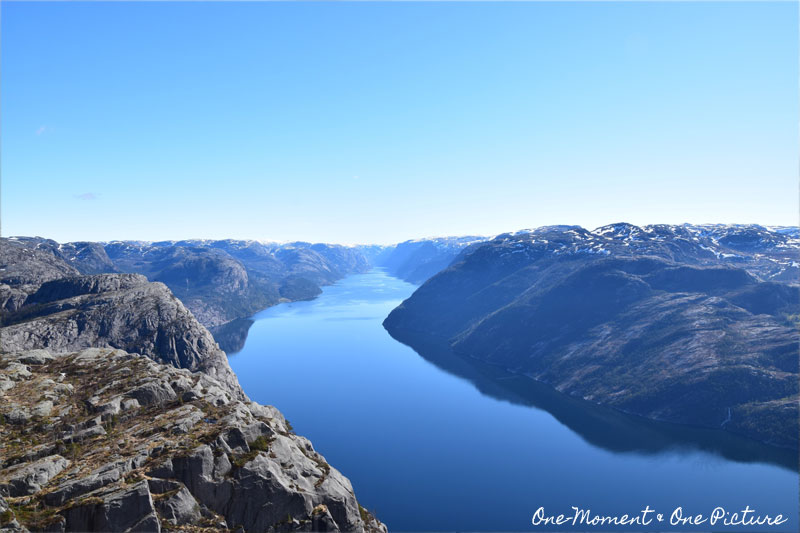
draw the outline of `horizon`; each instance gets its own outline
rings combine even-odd
[[[797,144],[798,10],[797,3],[460,3],[287,3],[11,3],[2,5],[2,230],[2,235],[44,235],[59,242],[202,238],[309,242],[391,244],[430,235],[493,235],[559,223],[595,229],[622,219],[639,226],[708,221],[794,227],[798,222]]]
[[[391,242],[355,242],[300,240],[282,240],[228,237],[216,238],[194,237],[174,239],[121,239],[99,240],[80,240],[62,241],[41,235],[2,235],[2,238],[13,239],[41,239],[52,240],[60,244],[84,242],[92,242],[102,244],[108,244],[116,242],[124,242],[149,244],[166,243],[174,243],[188,241],[251,241],[266,245],[271,244],[282,246],[292,244],[323,244],[349,247],[372,246],[380,246],[389,247],[409,242],[433,240],[440,239],[477,238],[487,240],[491,240],[503,234],[516,234],[526,232],[533,232],[540,229],[552,227],[577,227],[593,233],[603,228],[618,225],[631,225],[640,228],[645,228],[658,225],[665,225],[673,227],[709,227],[722,226],[745,227],[754,226],[772,230],[800,228],[800,223],[793,225],[768,225],[753,223],[699,223],[662,224],[658,223],[639,225],[623,221],[619,221],[591,228],[574,224],[547,224],[540,226],[516,229],[493,234],[430,235],[409,238]]]

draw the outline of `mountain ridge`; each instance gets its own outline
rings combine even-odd
[[[589,231],[575,226],[545,227],[530,231],[504,234],[464,252],[449,266],[430,279],[388,316],[383,326],[395,337],[414,346],[416,332],[446,341],[456,353],[489,362],[542,381],[565,393],[653,419],[726,428],[780,446],[797,447],[797,332],[798,294],[797,265],[798,240],[793,235],[753,225],[704,228],[657,225],[643,228],[624,223]]]

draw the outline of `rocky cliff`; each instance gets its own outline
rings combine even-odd
[[[227,384],[209,375],[159,364],[144,356],[110,348],[94,348],[54,355],[44,350],[0,354],[0,418],[0,528],[4,531],[321,531],[386,532],[386,528],[358,504],[349,481],[316,452],[309,441],[293,433],[290,425],[276,409],[252,403],[231,393]]]
[[[243,397],[237,381],[228,364],[226,355],[219,348],[210,334],[163,284],[148,282],[144,276],[133,274],[101,274],[88,276],[73,276],[44,282],[14,311],[3,315],[0,330],[0,348],[6,352],[43,348],[56,352],[70,351],[90,347],[112,347],[147,355],[157,361],[193,371],[202,371],[220,380],[237,396]]]
[[[0,531],[386,531],[385,527],[357,503],[350,482],[326,462],[304,438],[294,435],[289,425],[276,409],[249,402],[213,337],[163,283],[151,282],[141,274],[78,275],[80,271],[50,251],[11,240],[2,242],[3,283],[9,297],[0,316]]]
[[[541,381],[564,393],[631,413],[659,420],[723,428],[780,446],[798,447],[798,368],[800,292],[794,275],[799,241],[788,233],[757,227],[645,227],[619,224],[590,231],[577,227],[552,227],[501,236],[464,252],[452,265],[429,280],[387,318],[384,326],[397,338],[414,346],[425,336],[446,340],[457,354],[476,358]]]
[[[28,242],[18,239],[0,239],[0,313],[14,311],[23,305],[28,295],[35,291],[43,282],[67,276],[81,274],[76,268],[50,252],[30,246]]]

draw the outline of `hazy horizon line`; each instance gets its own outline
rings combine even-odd
[[[174,243],[188,241],[250,241],[266,244],[286,245],[296,243],[319,244],[329,244],[352,247],[363,246],[390,246],[408,242],[440,239],[477,238],[488,240],[493,239],[501,235],[535,231],[543,228],[568,227],[574,227],[583,229],[592,233],[603,228],[616,225],[627,225],[643,228],[655,226],[664,226],[679,227],[688,226],[699,227],[722,226],[756,226],[768,229],[795,228],[800,229],[800,220],[796,225],[773,224],[765,224],[753,222],[708,222],[700,223],[684,222],[676,224],[666,223],[635,224],[623,221],[619,221],[598,226],[591,229],[579,224],[547,224],[488,234],[484,233],[461,233],[417,236],[398,241],[376,242],[351,242],[305,239],[278,239],[243,237],[224,237],[220,238],[200,237],[194,237],[163,239],[139,239],[135,238],[105,239],[76,239],[62,240],[40,235],[11,235],[5,236],[0,233],[0,238],[13,239],[41,239],[50,240],[60,244],[85,242],[109,244],[115,242],[132,242],[148,244],[161,243]]]

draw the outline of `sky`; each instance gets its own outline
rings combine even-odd
[[[557,3],[207,3],[53,3],[4,1],[1,8],[0,231],[4,235],[37,235],[61,241],[135,239],[233,238],[359,243],[391,243],[425,236],[488,235],[551,224],[577,224],[591,229],[609,223],[753,223],[796,226],[798,219],[798,6],[797,2]]]

